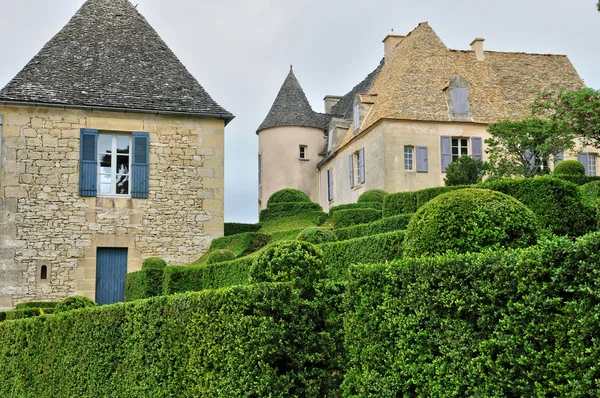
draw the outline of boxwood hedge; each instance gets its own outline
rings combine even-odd
[[[334,229],[349,227],[354,225],[367,223],[375,221],[381,218],[381,211],[376,209],[368,208],[361,209],[353,209],[339,210],[334,213],[333,217]]]
[[[318,397],[332,395],[331,390],[335,391],[335,373],[330,366],[334,343],[326,331],[320,309],[300,298],[296,289],[287,284],[269,283],[142,300],[136,302],[84,309],[54,315],[0,323],[0,397],[114,397],[285,396]]]
[[[254,224],[240,223],[228,222],[224,222],[224,236],[228,236],[242,233],[251,232],[257,232],[262,226],[258,223]]]
[[[270,196],[267,202],[267,208],[273,204],[278,203],[290,203],[311,202],[311,201],[307,194],[302,191],[295,189],[288,188],[277,191]]]
[[[365,192],[360,195],[357,200],[357,203],[372,202],[378,203],[382,204],[384,200],[385,196],[389,195],[386,191],[379,189],[373,189]]]
[[[265,209],[261,210],[259,217],[260,222],[263,222],[296,215],[309,213],[314,214],[317,218],[324,214],[322,208],[319,204],[310,202],[299,202],[297,203],[292,202],[288,203],[275,203],[270,205]]]
[[[329,218],[333,218],[336,211],[340,210],[368,208],[372,209],[381,210],[382,208],[382,203],[372,202],[362,202],[360,203],[354,203],[344,204],[336,206],[329,208]]]
[[[414,191],[410,192],[400,192],[389,195],[384,198],[383,207],[383,217],[389,217],[407,213],[412,213],[416,212],[418,208],[417,203],[417,193]]]
[[[395,216],[387,217],[381,219],[370,223],[356,225],[349,227],[336,229],[335,232],[339,240],[345,240],[374,235],[399,230],[405,230],[413,214],[400,214]]]
[[[600,307],[600,285],[598,281],[598,265],[600,261],[600,234],[595,233],[579,239],[576,243],[561,237],[529,249],[408,259],[385,265],[363,265],[352,268],[346,294],[344,322],[348,364],[343,385],[343,396],[477,396],[482,397],[537,396],[575,397],[600,395],[598,368],[600,361],[600,321],[597,315]]]

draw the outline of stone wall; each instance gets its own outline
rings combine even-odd
[[[0,264],[0,308],[14,305],[19,302],[37,300],[58,300],[68,295],[81,294],[95,298],[95,280],[96,248],[101,247],[128,247],[128,272],[138,270],[144,258],[155,256],[162,257],[170,264],[186,264],[203,255],[213,238],[223,235],[224,124],[222,120],[171,116],[22,107],[0,107],[0,114],[4,115],[2,165],[0,184],[0,238],[2,242]],[[145,131],[150,134],[149,198],[79,197],[79,144],[81,128],[93,128],[102,131],[124,132]],[[48,280],[39,280],[42,265],[48,266]]]

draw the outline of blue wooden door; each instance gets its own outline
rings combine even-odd
[[[127,270],[127,248],[97,248],[96,273],[96,302],[100,305],[115,303],[124,301],[125,283],[125,278]]]

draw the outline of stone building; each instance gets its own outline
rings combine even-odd
[[[259,188],[259,209],[264,208],[271,193],[286,186],[303,190],[326,210],[331,206],[354,202],[365,190],[382,189],[390,192],[409,191],[443,185],[447,165],[463,154],[482,159],[486,156],[487,124],[502,120],[519,120],[530,115],[530,104],[540,92],[559,89],[576,90],[585,85],[566,55],[557,55],[499,52],[484,50],[482,37],[472,41],[470,51],[448,49],[430,26],[425,21],[406,36],[388,35],[384,40],[384,58],[374,71],[344,96],[325,96],[325,114],[312,111],[299,84],[291,72],[286,79],[267,117],[258,130],[260,171]],[[588,175],[596,173],[596,156],[591,148],[581,148]],[[564,155],[577,160],[577,153]]]
[[[173,264],[185,264],[198,258],[207,248],[213,238],[223,235],[224,191],[224,127],[234,116],[215,102],[187,70],[133,5],[128,0],[88,0],[57,35],[0,91],[0,137],[1,141],[0,184],[0,308],[10,308],[21,301],[58,300],[73,294],[85,295],[103,304],[122,300],[125,274],[139,269],[144,258],[158,256]]]

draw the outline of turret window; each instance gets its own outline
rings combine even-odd
[[[308,160],[307,150],[307,146],[303,145],[300,145],[299,148],[299,159],[302,160]]]

